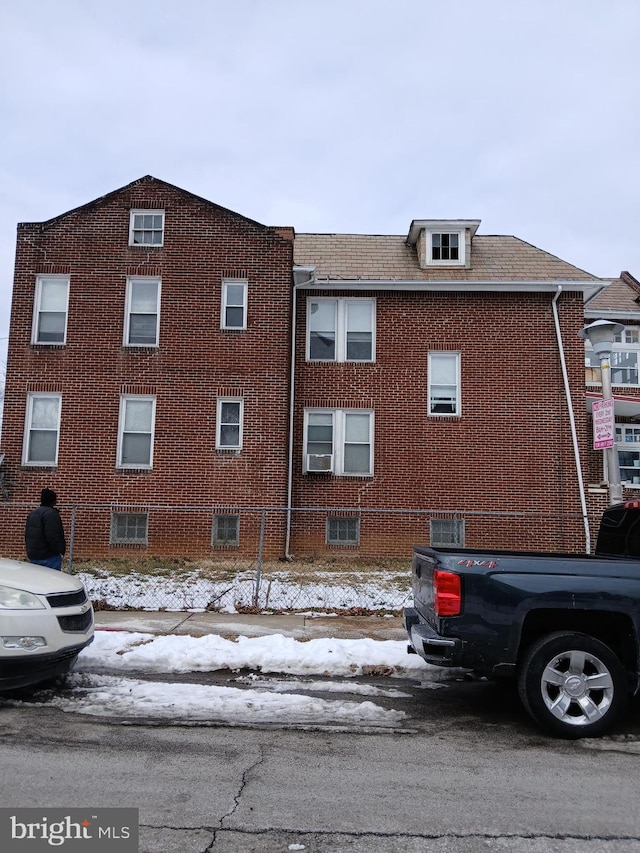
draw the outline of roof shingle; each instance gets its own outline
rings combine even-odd
[[[317,279],[384,281],[388,280],[409,281],[529,281],[568,280],[573,281],[600,280],[594,276],[514,236],[475,236],[472,241],[471,267],[435,267],[423,269],[419,265],[415,247],[407,244],[405,236],[342,234],[303,234],[297,233],[295,237],[294,258],[296,265],[315,266]]]

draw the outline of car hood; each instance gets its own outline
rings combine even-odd
[[[78,578],[60,571],[22,561],[0,558],[0,585],[6,585],[36,594],[46,595],[55,593],[75,591],[82,588],[83,584]]]

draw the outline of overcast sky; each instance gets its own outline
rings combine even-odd
[[[128,0],[1,0],[0,7],[0,333],[0,348],[7,342],[17,222],[44,221],[149,174],[268,225],[293,225],[297,231],[406,234],[413,218],[478,218],[481,234],[513,234],[599,276],[614,277],[624,268],[639,277],[640,77],[637,54],[640,31],[639,0],[198,0],[161,0],[136,6]]]

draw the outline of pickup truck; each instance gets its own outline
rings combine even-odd
[[[418,654],[429,664],[447,667],[461,667],[490,678],[509,677],[516,680],[521,701],[534,721],[552,735],[571,739],[600,736],[616,722],[640,687],[640,501],[635,500],[609,506],[602,516],[595,554],[583,554],[415,547],[412,562],[413,606],[404,609],[404,623],[409,641],[408,652]]]

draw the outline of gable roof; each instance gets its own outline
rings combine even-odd
[[[239,219],[257,228],[272,231],[277,230],[270,226],[266,226],[256,221],[214,203],[202,197],[150,175],[146,175],[104,195],[40,223],[19,223],[20,226],[29,225],[39,225],[44,229],[66,218],[90,211],[95,208],[106,204],[120,195],[138,187],[148,186],[151,191],[160,193],[165,190],[185,196],[198,203],[220,212],[227,216]]]

